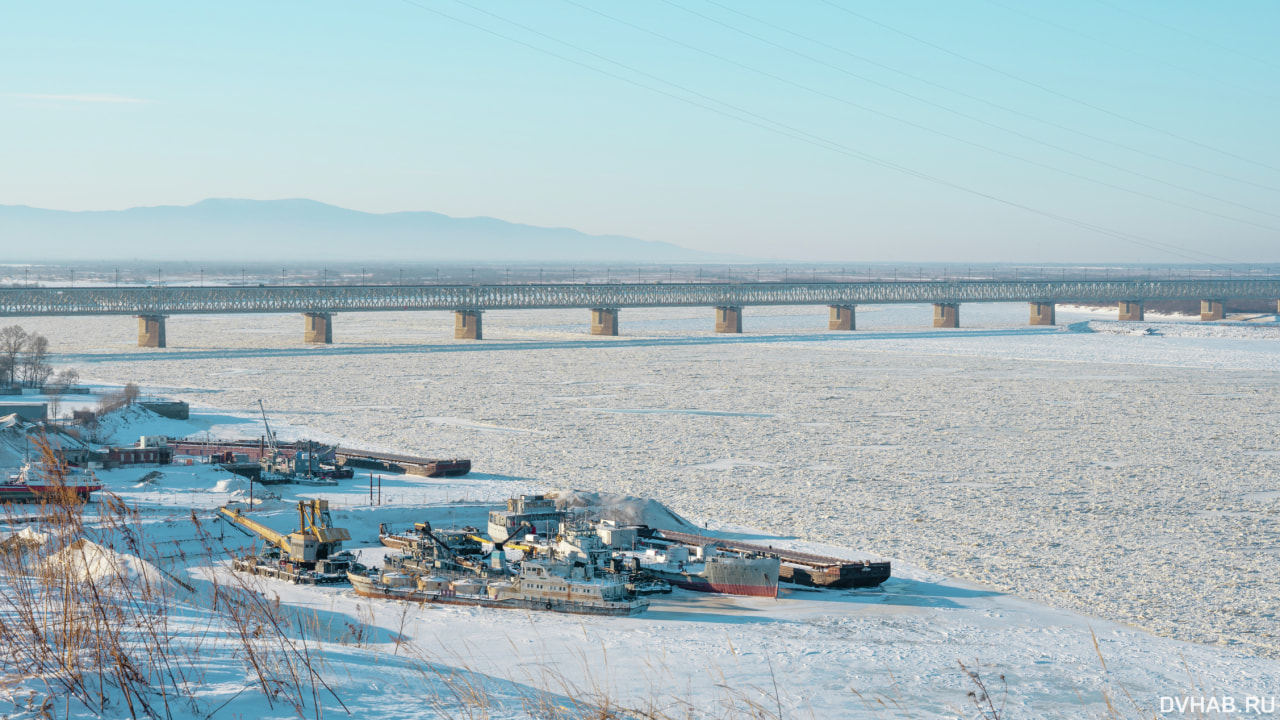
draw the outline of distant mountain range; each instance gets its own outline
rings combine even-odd
[[[83,261],[128,259],[181,260],[360,260],[384,262],[447,262],[460,261],[525,262],[723,262],[742,258],[687,249],[672,244],[611,235],[590,235],[568,228],[547,228],[513,223],[489,217],[457,218],[431,212],[366,213],[303,199],[266,201],[231,199],[210,199],[188,206],[137,207],[125,210],[76,212],[0,205],[0,246],[4,261]]]

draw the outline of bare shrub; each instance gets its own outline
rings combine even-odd
[[[318,663],[301,624],[294,625],[278,606],[243,584],[224,585],[212,578],[209,590],[199,590],[165,570],[156,545],[147,541],[138,513],[111,493],[99,493],[97,502],[86,506],[78,499],[47,440],[37,441],[46,471],[42,482],[60,488],[27,510],[4,509],[11,523],[20,519],[14,513],[36,516],[27,540],[0,545],[0,684],[22,686],[37,693],[21,703],[44,715],[56,704],[79,705],[93,713],[119,717],[170,717],[182,710],[209,717],[218,711],[201,698],[210,646],[227,644],[270,705],[284,704],[302,717],[322,715],[320,697],[322,691],[341,703],[320,677]],[[191,518],[205,553],[212,555],[212,544],[193,511]]]
[[[99,401],[99,408],[97,414],[101,416],[128,407],[137,402],[140,393],[138,387],[133,383],[127,383],[120,391],[104,394]]]

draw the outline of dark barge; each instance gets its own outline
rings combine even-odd
[[[743,552],[751,552],[778,559],[781,563],[779,581],[801,586],[838,589],[876,587],[891,578],[891,563],[887,561],[852,561],[726,539],[696,535],[668,530],[656,530],[652,532],[657,538],[692,546],[712,545]]]

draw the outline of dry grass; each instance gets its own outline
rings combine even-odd
[[[97,502],[87,506],[79,502],[74,491],[67,488],[35,504],[4,510],[11,527],[25,525],[43,537],[38,540],[6,542],[0,552],[0,684],[30,689],[33,681],[44,690],[32,696],[9,695],[16,708],[43,714],[61,701],[96,714],[137,718],[214,714],[200,698],[212,645],[228,644],[268,704],[290,707],[301,717],[322,715],[321,694],[342,705],[322,677],[304,625],[291,623],[276,604],[244,585],[213,583],[201,592],[163,569],[156,546],[148,542],[137,512],[110,493],[99,493]],[[49,471],[44,483],[65,487],[65,479],[46,440],[37,445]],[[192,515],[206,551],[210,551],[210,538]]]
[[[11,527],[27,526],[43,535],[42,541],[14,536],[0,544],[0,694],[21,717],[53,719],[77,705],[93,714],[110,717],[214,717],[246,693],[300,717],[323,717],[325,706],[350,713],[328,679],[335,676],[321,649],[334,628],[321,628],[317,617],[290,610],[266,592],[259,577],[211,572],[199,588],[167,571],[157,547],[148,541],[141,516],[111,493],[99,493],[98,502],[85,506],[68,490],[37,504],[3,510]],[[478,720],[516,716],[542,720],[775,720],[814,716],[785,703],[771,664],[768,684],[734,684],[724,670],[711,664],[697,683],[705,692],[695,694],[661,657],[650,659],[648,692],[641,699],[626,699],[617,691],[604,647],[593,659],[583,647],[570,673],[511,647],[513,661],[505,678],[475,671],[462,650],[450,657],[429,657],[407,636],[419,606],[386,604],[398,613],[389,645],[378,641],[373,616],[349,619],[337,641],[365,649],[385,648],[409,668],[413,688],[428,713],[447,720]],[[960,715],[988,720],[1007,718],[1005,676],[988,679],[976,660],[959,668],[973,688]],[[1104,690],[1102,719],[1153,718],[1109,672],[1095,637],[1094,646],[1109,684]],[[215,705],[201,693],[209,688],[210,657],[233,657],[241,665],[241,691]],[[910,705],[892,680],[886,694],[869,700],[851,689],[849,706],[861,699],[867,714],[911,718]],[[221,560],[215,541],[193,511],[189,517],[199,541],[200,557],[177,556],[180,567]],[[47,467],[56,467],[53,450],[43,441],[39,447]],[[65,477],[56,470],[45,482],[65,486]],[[1090,705],[1080,698],[1082,715],[1091,715]]]

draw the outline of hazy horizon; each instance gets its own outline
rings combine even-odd
[[[228,3],[211,6],[69,3],[13,7],[0,34],[0,131],[14,139],[0,175],[0,204],[80,212],[191,205],[210,198],[308,199],[364,213],[428,212],[666,243],[696,252],[798,261],[875,262],[913,259],[1028,262],[1243,263],[1275,260],[1280,237],[1280,146],[1273,131],[1280,6],[1259,1],[1213,6],[1132,3],[1019,6],[930,2],[871,6],[832,0],[783,5],[662,2],[614,7],[573,0],[552,6],[458,1],[367,6]]]

